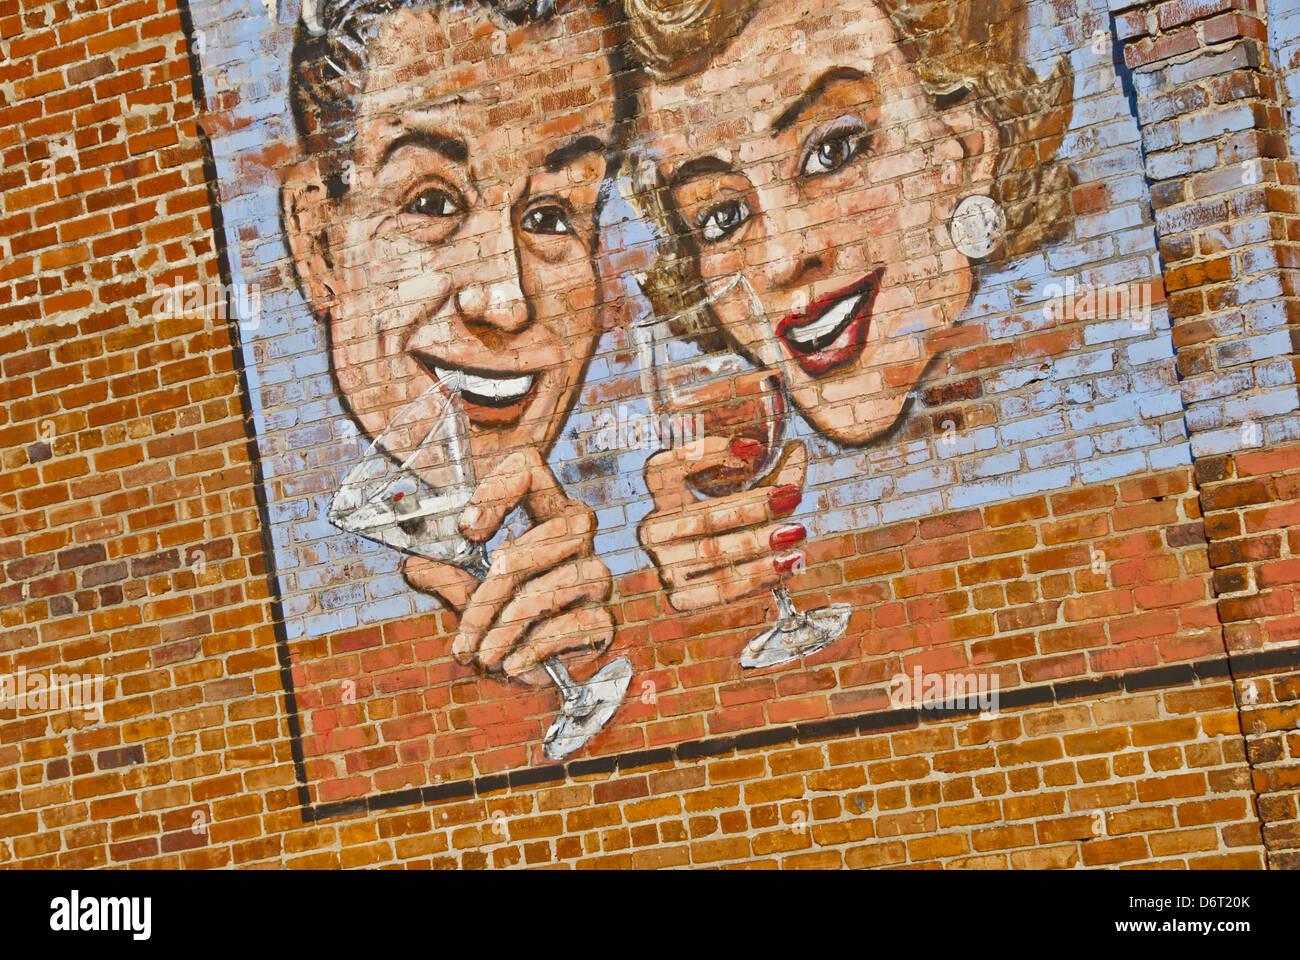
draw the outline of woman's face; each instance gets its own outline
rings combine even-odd
[[[969,260],[953,247],[946,223],[957,203],[971,193],[986,193],[993,171],[992,130],[971,112],[938,115],[904,56],[887,16],[868,0],[772,0],[707,69],[677,82],[649,84],[642,95],[653,155],[670,184],[673,199],[700,252],[700,267],[724,329],[739,348],[764,365],[783,368],[794,401],[821,432],[844,444],[860,445],[892,426],[934,353],[938,337],[970,299],[972,280]]]
[[[350,186],[329,217],[327,278],[333,365],[339,386],[365,432],[373,437],[437,380],[458,371],[480,478],[510,451],[529,445],[548,452],[558,436],[600,334],[600,304],[595,264],[596,206],[612,124],[612,82],[605,58],[577,59],[559,24],[504,29],[479,8],[397,12],[387,18],[371,47],[372,62],[360,104],[356,142],[343,176]]]

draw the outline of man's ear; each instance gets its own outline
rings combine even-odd
[[[324,184],[314,163],[306,161],[290,169],[284,177],[280,194],[283,225],[298,284],[312,311],[317,317],[324,317],[334,304],[335,294],[332,284],[333,264],[329,247],[328,217],[331,211]]]

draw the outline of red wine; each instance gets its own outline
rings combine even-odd
[[[728,441],[730,452],[720,460],[712,456],[698,469],[687,474],[688,485],[706,497],[718,497],[740,492],[757,484],[771,468],[779,452],[787,420],[785,402],[779,377],[764,371],[746,371],[694,386],[690,385],[690,372],[683,370],[669,390],[672,413],[681,422],[693,424],[694,436],[685,439],[699,440],[706,436],[721,437]]]

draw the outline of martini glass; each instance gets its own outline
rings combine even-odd
[[[671,327],[676,317],[644,319],[635,326],[643,383],[661,423],[661,443],[670,444],[712,435],[726,439],[732,455],[687,474],[686,484],[701,501],[752,489],[769,477],[778,461],[788,426],[790,405],[783,378],[777,370],[754,364],[738,353],[676,335]],[[773,559],[780,580],[773,591],[777,619],[747,643],[740,656],[741,667],[752,669],[775,666],[817,653],[845,633],[852,608],[843,602],[805,613],[797,610],[784,579],[803,568],[803,553],[794,550]],[[749,286],[742,274],[734,274],[713,288],[711,302],[738,284]],[[757,318],[765,317],[751,287],[748,301]]]
[[[346,475],[328,508],[328,519],[336,527],[414,555],[459,566],[480,580],[488,576],[489,562],[486,544],[469,540],[459,531],[458,518],[473,496],[477,483],[470,446],[468,422],[459,398],[461,374],[450,373],[400,412]],[[562,709],[544,736],[544,754],[557,761],[582,748],[610,720],[625,695],[633,670],[630,660],[621,657],[605,665],[583,684],[574,680],[560,660],[553,656],[542,661],[546,672],[563,696]]]

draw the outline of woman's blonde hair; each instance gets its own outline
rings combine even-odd
[[[1000,254],[1011,259],[1062,237],[1070,227],[1072,173],[1058,154],[1072,113],[1073,73],[1067,58],[1062,56],[1044,79],[1022,57],[1027,17],[1026,0],[872,0],[887,14],[926,93],[939,106],[968,102],[985,115],[998,131],[999,155],[991,197],[999,203],[1007,221]],[[756,15],[762,0],[623,0],[634,53],[646,72],[658,80],[680,79],[703,69]],[[683,225],[674,219],[668,198],[650,170],[633,170],[640,207],[670,233],[675,251],[658,263],[648,279],[651,301],[678,316],[702,296],[695,255]]]

